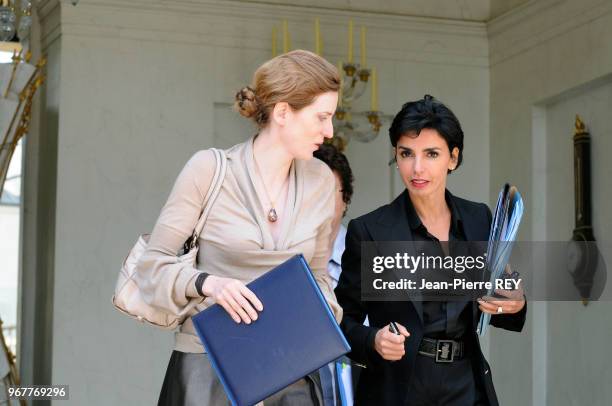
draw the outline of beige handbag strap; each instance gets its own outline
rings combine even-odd
[[[227,167],[227,159],[224,151],[212,147],[211,149],[215,155],[216,161],[216,167],[212,182],[204,199],[203,208],[198,222],[191,237],[190,245],[190,249],[193,249],[197,244],[199,236],[202,231],[207,218],[214,203],[219,193],[224,180]]]

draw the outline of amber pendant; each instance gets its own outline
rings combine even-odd
[[[278,218],[277,214],[274,208],[271,208],[268,214],[268,220],[271,222],[275,222],[279,219]]]

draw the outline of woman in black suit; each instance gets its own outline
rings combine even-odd
[[[492,215],[486,204],[469,201],[454,196],[446,188],[447,176],[459,167],[462,161],[463,133],[459,122],[450,109],[427,94],[422,100],[406,103],[394,119],[389,131],[397,168],[407,188],[394,201],[349,222],[340,280],[335,292],[344,313],[341,327],[352,348],[350,358],[363,365],[355,396],[355,405],[498,405],[490,368],[481,351],[475,328],[482,312],[491,313],[491,325],[514,331],[521,331],[526,318],[526,304],[522,290],[496,291],[504,300],[487,297],[478,300],[436,301],[361,301],[361,242],[376,241],[430,241],[441,249],[447,241],[487,241]],[[390,332],[390,322],[395,322],[400,334]],[[362,325],[367,315],[370,326]]]

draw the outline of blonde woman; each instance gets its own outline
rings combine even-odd
[[[251,324],[265,308],[259,300],[245,285],[297,253],[303,253],[337,320],[341,320],[342,312],[335,299],[326,269],[329,253],[331,226],[334,210],[334,176],[324,163],[311,157],[324,140],[333,136],[332,118],[336,108],[340,81],[337,69],[324,59],[308,51],[296,50],[269,60],[256,70],[251,85],[236,93],[235,108],[244,116],[253,120],[258,129],[257,134],[225,151],[228,163],[226,176],[200,238],[197,269],[178,262],[175,255],[193,231],[214,173],[215,159],[212,151],[200,150],[189,160],[179,175],[153,230],[148,248],[138,265],[138,284],[153,305],[189,317],[214,303],[220,304],[237,323]],[[196,334],[190,318],[186,317],[178,332],[160,395],[158,405],[225,405],[229,402]],[[313,383],[303,378],[266,400],[265,405],[310,405],[318,403]]]

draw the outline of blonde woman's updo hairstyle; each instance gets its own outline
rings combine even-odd
[[[264,128],[269,122],[271,113],[276,103],[285,102],[295,111],[299,110],[311,104],[318,95],[331,91],[338,92],[340,85],[340,77],[336,67],[321,57],[311,52],[303,50],[296,50],[278,56],[268,61],[259,67],[254,74],[251,85],[241,89],[236,93],[234,107],[242,115],[253,120],[259,128]]]

